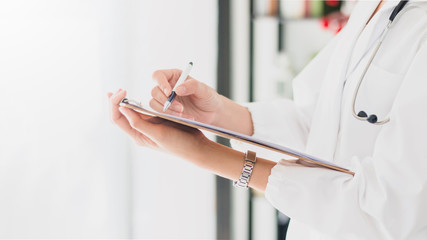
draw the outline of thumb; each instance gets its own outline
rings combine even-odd
[[[140,117],[139,114],[134,111],[124,107],[120,107],[119,109],[121,113],[125,116],[129,123],[131,127],[138,131],[139,132],[144,134],[148,136],[153,135],[155,131],[156,125],[145,120]]]
[[[176,91],[177,95],[182,96],[194,95],[199,98],[203,98],[207,96],[208,96],[209,90],[210,90],[208,86],[194,79],[190,78],[176,88],[175,93]]]

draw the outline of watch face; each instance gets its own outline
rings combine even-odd
[[[251,151],[247,151],[245,155],[245,161],[253,163],[257,162],[256,161],[256,153]]]

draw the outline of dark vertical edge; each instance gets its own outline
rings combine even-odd
[[[231,43],[230,34],[230,2],[227,0],[218,0],[218,41],[217,74],[217,88],[219,93],[229,98],[231,94],[231,68],[231,60],[230,47]]]
[[[284,44],[283,40],[284,28],[283,30],[284,24],[282,20],[283,19],[284,21],[284,18],[282,18],[281,9],[281,1],[278,0],[277,7],[278,30],[278,51],[279,53],[284,50]],[[277,210],[276,209],[276,214],[277,236],[278,240],[282,240],[286,238],[285,237],[286,233],[284,233],[284,228],[280,222],[279,219],[280,212]]]
[[[230,78],[231,74],[230,69],[231,60],[230,53],[230,46],[231,42],[230,35],[230,1],[226,0],[218,0],[218,33],[217,78],[217,89],[219,93],[227,97],[230,97],[231,91],[231,83]],[[216,179],[216,205],[217,203],[216,212],[216,239],[231,239],[231,185],[230,180],[217,176]],[[217,137],[217,142],[225,145],[229,145],[229,141],[223,138]]]
[[[254,14],[255,14],[254,7],[254,0],[250,0],[250,24],[249,35],[250,33],[249,40],[249,72],[249,101],[252,102],[254,101],[254,26],[253,21],[255,21]]]
[[[284,24],[282,20],[283,19],[281,15],[281,1],[278,0],[277,5],[277,10],[278,28],[278,51],[281,52],[284,48],[283,35],[284,31],[283,26]]]
[[[252,102],[254,101],[254,25],[255,17],[254,0],[250,0],[250,18],[249,35],[250,33],[249,39],[249,74],[249,101]],[[248,226],[248,240],[252,240],[253,238],[253,199],[254,195],[252,191],[253,190],[250,190],[249,195],[249,205],[248,209],[249,213]]]

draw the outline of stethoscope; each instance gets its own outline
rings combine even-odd
[[[397,6],[394,9],[389,18],[389,21],[385,29],[384,29],[376,46],[373,53],[370,58],[367,65],[364,70],[360,78],[356,87],[356,89],[353,96],[352,107],[352,113],[355,118],[362,121],[367,121],[370,123],[377,125],[381,125],[386,123],[390,121],[390,118],[388,117],[383,120],[379,121],[377,115],[373,114],[372,114],[368,116],[366,112],[364,111],[360,111],[360,112],[356,114],[355,107],[355,105],[358,93],[360,87],[364,77],[368,70],[374,58],[386,35],[390,28],[390,27],[398,13],[402,10],[405,5],[407,4],[408,0],[401,0]]]

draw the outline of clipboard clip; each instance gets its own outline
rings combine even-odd
[[[127,98],[123,98],[121,101],[121,103],[136,105],[137,106],[142,107],[142,103],[140,102],[136,102],[138,101],[131,100]]]

